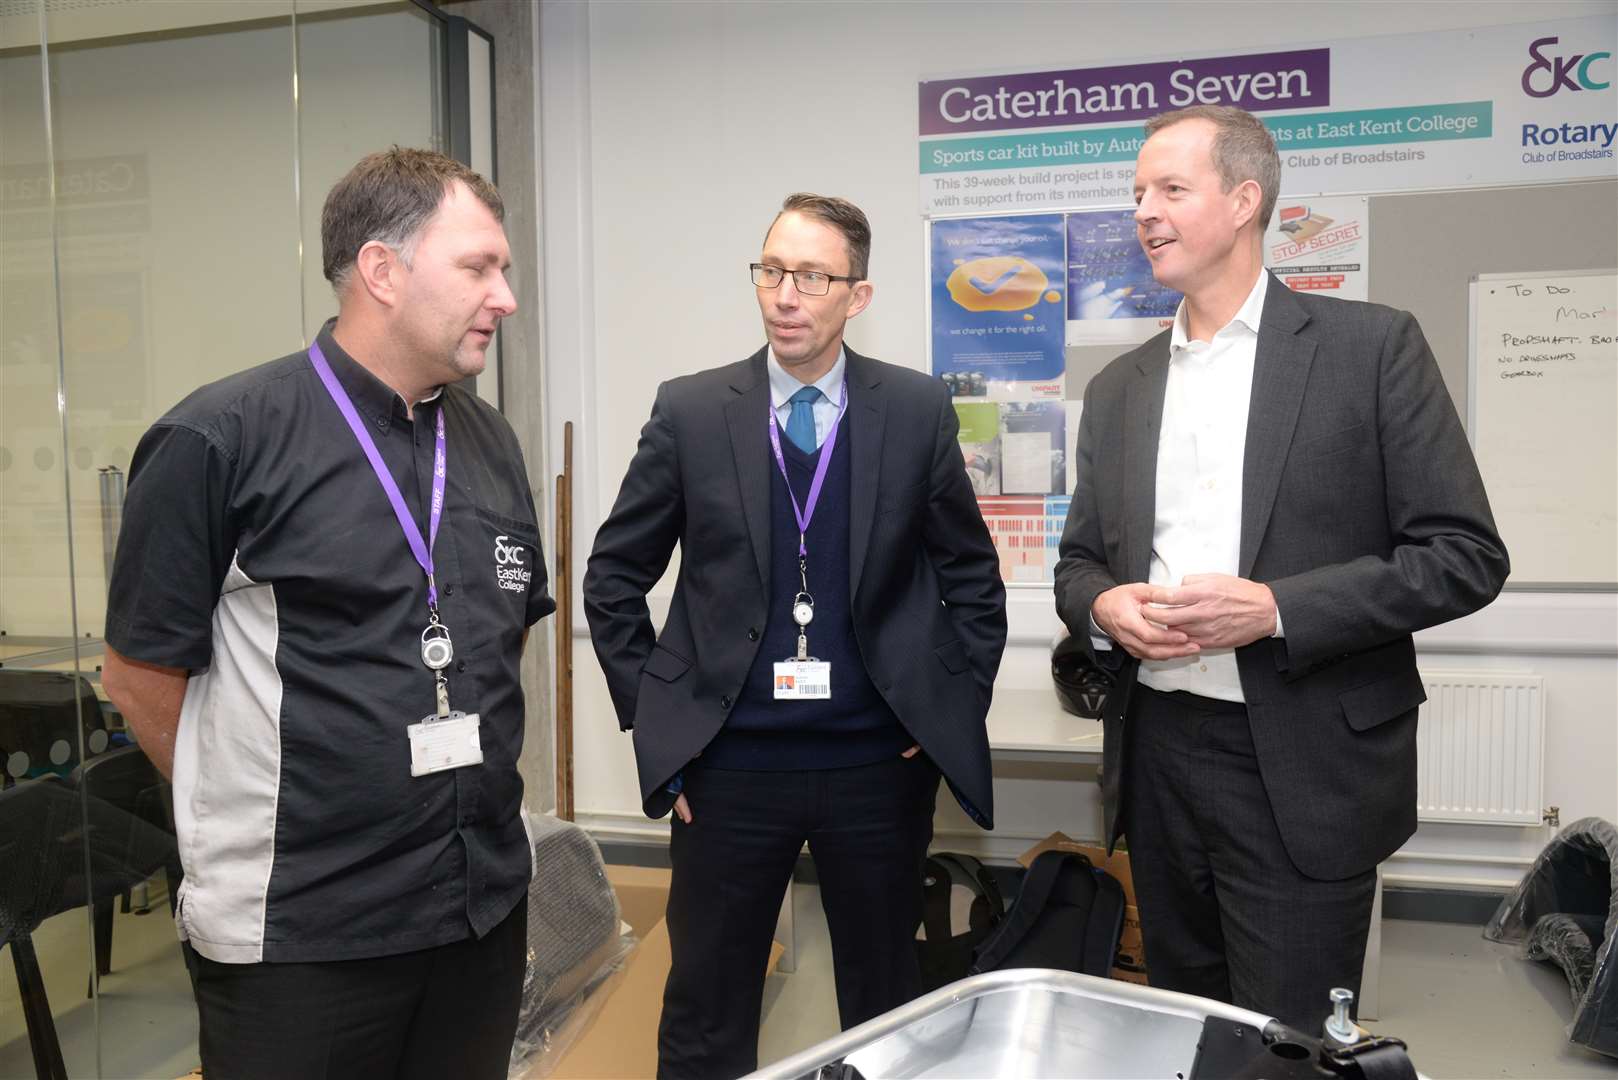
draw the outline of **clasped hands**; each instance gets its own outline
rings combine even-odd
[[[1225,574],[1194,574],[1184,577],[1179,587],[1134,583],[1117,586],[1098,595],[1090,611],[1098,627],[1135,658],[1165,660],[1195,655],[1205,649],[1235,648],[1269,636],[1276,631],[1277,610],[1273,594],[1268,585]]]

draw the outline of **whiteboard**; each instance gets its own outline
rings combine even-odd
[[[1469,433],[1512,568],[1508,588],[1618,588],[1618,271],[1573,272],[1478,275],[1470,285]]]

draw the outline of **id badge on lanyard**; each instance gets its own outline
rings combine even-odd
[[[451,769],[480,764],[483,759],[480,740],[480,715],[451,709],[449,705],[447,680],[443,673],[453,658],[453,646],[447,629],[438,620],[437,612],[433,609],[429,624],[422,634],[422,663],[434,673],[437,710],[407,728],[411,759],[411,776],[417,777]]]
[[[415,559],[427,575],[429,620],[421,635],[421,660],[435,682],[436,711],[407,727],[412,777],[482,763],[478,713],[469,714],[450,708],[445,670],[453,660],[454,650],[448,629],[439,619],[432,553],[441,521],[445,495],[447,458],[443,404],[437,409],[434,466],[428,538],[424,539],[370,434],[316,342],[307,351],[312,365],[364,452],[393,509]]]
[[[768,412],[769,434],[774,458],[785,484],[799,530],[798,566],[800,574],[800,588],[794,597],[790,608],[791,616],[798,629],[796,655],[773,664],[773,696],[775,700],[825,700],[831,698],[831,665],[808,654],[807,629],[814,617],[814,599],[808,588],[806,534],[818,502],[834,449],[840,422],[847,406],[847,383],[845,379],[841,392],[838,411],[822,447],[806,502],[801,508],[792,489],[780,443],[779,430],[773,407]]]

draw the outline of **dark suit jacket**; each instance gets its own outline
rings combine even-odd
[[[791,597],[770,597],[771,470],[769,385],[763,349],[747,360],[662,383],[613,509],[597,534],[584,582],[585,612],[621,727],[633,731],[643,806],[648,816],[661,817],[674,802],[665,785],[719,732],[753,662],[770,605],[788,603]],[[857,645],[873,684],[976,821],[992,824],[992,793],[985,719],[1006,636],[1004,593],[996,555],[961,462],[956,413],[942,381],[847,352],[848,403],[836,447],[851,457],[850,597]],[[670,613],[661,633],[655,633],[644,597],[665,570],[677,541],[682,556]]]
[[[1244,458],[1238,575],[1270,585],[1281,615],[1285,639],[1262,639],[1236,651],[1260,769],[1286,850],[1302,873],[1330,881],[1366,871],[1397,849],[1415,830],[1416,709],[1424,699],[1411,633],[1471,612],[1493,600],[1509,568],[1469,444],[1424,337],[1412,315],[1382,306],[1295,293],[1271,277],[1259,329]],[[1169,331],[1111,362],[1087,388],[1077,445],[1077,481],[1055,574],[1058,611],[1071,632],[1089,642],[1089,615],[1096,595],[1116,584],[1147,581],[1154,529],[1157,453],[1169,359]],[[1120,674],[1106,709],[1103,786],[1109,844],[1128,828],[1120,816],[1124,722],[1139,663],[1117,649],[1097,651],[1097,660]]]

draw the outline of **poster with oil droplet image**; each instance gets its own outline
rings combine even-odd
[[[958,400],[1061,399],[1065,377],[1066,237],[1061,214],[937,220],[931,226],[932,365],[934,373],[945,380]]]

